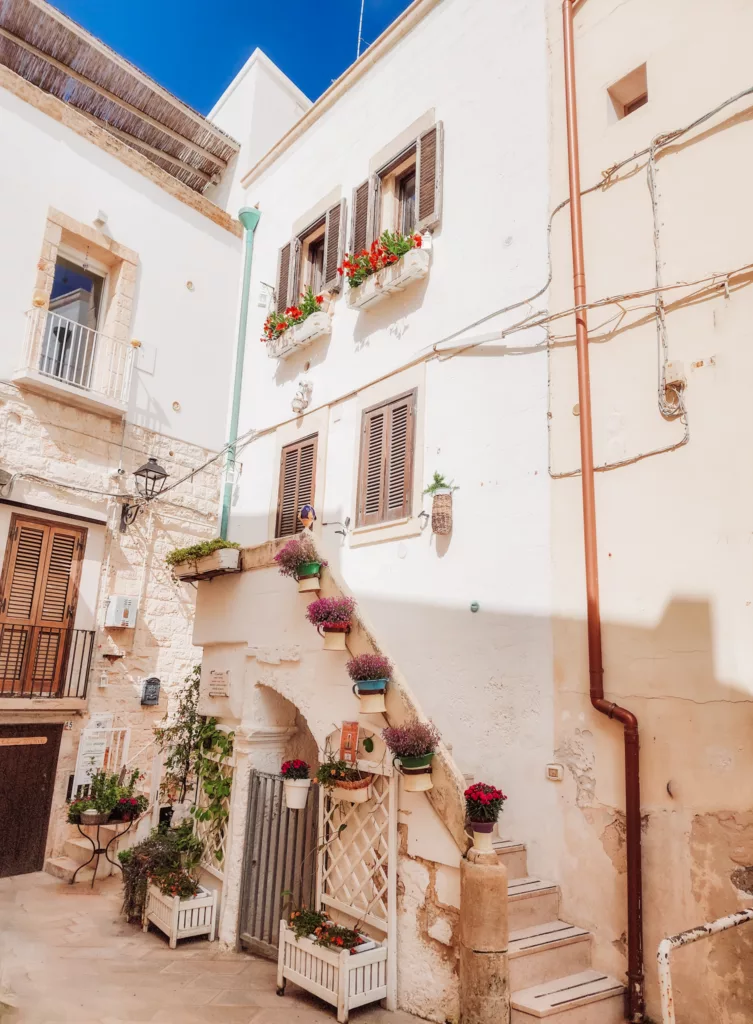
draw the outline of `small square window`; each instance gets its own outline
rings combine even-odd
[[[325,223],[323,219],[301,237],[302,272],[301,277],[302,289],[311,288],[315,294],[321,291],[324,280],[325,236]]]
[[[417,215],[416,206],[416,163],[417,159],[416,146],[413,145],[379,173],[381,197],[381,209],[379,219],[379,233],[386,229],[409,235],[415,231]]]
[[[611,103],[611,107],[618,120],[625,118],[648,103],[647,67],[645,63],[609,87],[608,92]]]

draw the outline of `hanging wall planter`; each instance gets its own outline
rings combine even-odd
[[[353,599],[348,597],[338,597],[336,598],[321,598],[312,602],[308,607],[306,614],[310,623],[315,626],[324,638],[324,649],[330,651],[346,651],[346,636],[350,629],[350,623],[355,605]]]
[[[339,802],[365,803],[372,797],[372,791],[373,775],[361,772],[354,764],[336,758],[330,754],[317,770],[316,779],[323,789],[328,792],[332,800]]]
[[[392,669],[391,664],[387,658],[377,654],[363,654],[352,659],[346,667],[351,678],[354,682],[353,691],[360,699],[360,714],[384,713],[386,709],[385,702],[385,695]]]
[[[484,783],[476,783],[469,787],[464,794],[466,801],[466,810],[472,831],[474,848],[485,853],[494,853],[493,836],[494,828],[506,797],[502,792],[495,787]]]
[[[319,558],[313,541],[309,533],[305,532],[302,536],[291,539],[278,553],[274,558],[281,575],[295,578],[298,582],[298,588],[299,592],[319,591],[321,569],[326,566],[327,562]]]
[[[386,728],[382,734],[383,740],[393,754],[393,764],[399,762],[399,768],[404,780],[404,789],[408,792],[423,792],[433,788],[431,775],[433,757],[440,738],[438,731],[431,723],[422,722],[415,718],[402,726]]]
[[[310,767],[307,762],[299,759],[285,761],[281,767],[281,775],[283,779],[285,799],[287,808],[297,810],[305,809],[311,784],[310,773]]]
[[[452,532],[453,520],[453,503],[452,494],[458,488],[445,480],[444,476],[440,472],[435,472],[431,484],[423,491],[424,495],[428,494],[432,495],[432,509],[431,518],[432,532],[437,535],[448,535]]]
[[[212,578],[218,575],[240,571],[240,552],[238,543],[217,539],[170,552],[165,560],[176,578],[182,581],[195,581]]]

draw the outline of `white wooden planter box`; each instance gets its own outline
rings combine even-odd
[[[283,920],[280,926],[277,984],[278,994],[283,995],[286,979],[291,981],[337,1008],[337,1021],[346,1024],[350,1009],[387,998],[387,945],[361,953],[352,954],[347,950],[336,952],[318,945],[307,937],[296,940],[295,934]]]
[[[372,275],[355,288],[349,288],[347,296],[347,307],[360,309],[373,305],[393,292],[402,290],[414,280],[426,277],[429,270],[431,256],[429,242],[424,242],[421,249],[412,249],[401,258],[399,262],[383,269]]]
[[[143,931],[147,931],[150,921],[168,936],[170,948],[175,948],[178,940],[187,937],[207,934],[210,941],[214,941],[217,903],[217,893],[200,886],[197,895],[183,899],[178,896],[166,896],[155,886],[149,884],[143,922]]]
[[[331,333],[331,319],[327,312],[320,311],[311,314],[302,323],[291,326],[276,338],[266,341],[268,357],[273,358],[285,358],[294,352],[307,346],[322,337],[327,336]]]
[[[239,570],[240,549],[231,548],[220,548],[210,554],[198,559],[185,561],[172,566],[175,575],[179,580],[186,581],[207,578],[227,572],[234,572]]]

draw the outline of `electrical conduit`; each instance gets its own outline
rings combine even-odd
[[[243,271],[241,301],[236,354],[233,393],[227,448],[225,475],[221,510],[220,537],[227,540],[227,535],[233,485],[235,459],[242,388],[249,302],[250,282],[253,253],[254,233],[260,218],[260,211],[255,208],[243,207],[237,215],[245,230],[245,251]]]
[[[604,698],[604,689],[596,527],[595,488],[587,318],[586,311],[586,284],[582,220],[574,49],[573,0],[562,0],[569,185],[574,301],[576,308],[576,338],[580,431],[581,468],[587,609],[588,646],[591,703],[595,709],[622,724],[624,733],[628,925],[628,1021],[643,1022],[645,1009],[643,948],[641,852],[641,831],[638,721],[635,714]]]

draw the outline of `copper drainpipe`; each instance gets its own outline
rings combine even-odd
[[[628,1021],[643,1022],[645,1007],[643,953],[641,854],[641,832],[638,722],[635,714],[604,698],[604,690],[597,547],[592,424],[587,317],[585,308],[576,311],[576,351],[577,355],[583,516],[584,534],[590,693],[593,708],[623,724],[625,761],[628,928]],[[573,0],[563,0],[565,94],[567,122],[569,183],[574,299],[575,307],[585,307],[586,289],[581,200],[573,28]]]

